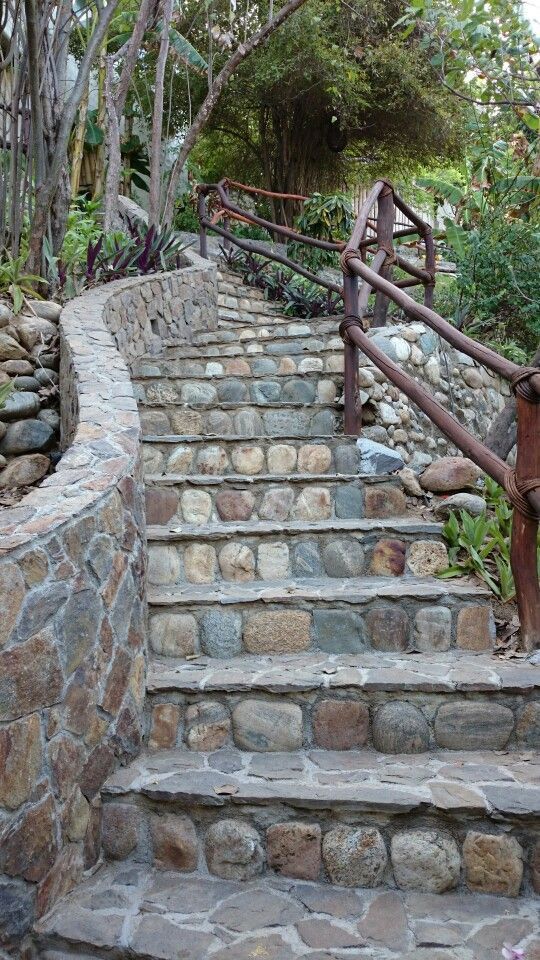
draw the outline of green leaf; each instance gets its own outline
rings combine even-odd
[[[0,386],[0,409],[4,407],[7,399],[9,395],[13,388],[13,381],[8,382]]]
[[[447,241],[460,259],[464,257],[466,252],[467,231],[463,228],[448,218],[445,218],[444,222],[445,224]]]
[[[86,120],[85,143],[90,147],[95,147],[101,145],[104,140],[104,135],[103,130],[88,117]]]
[[[179,59],[187,66],[197,72],[203,74],[208,72],[208,64],[191,43],[174,28],[171,28],[169,32],[169,39],[171,46]]]

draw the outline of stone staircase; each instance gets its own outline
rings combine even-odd
[[[496,960],[505,941],[524,944],[527,960],[539,960],[540,823],[540,712],[537,671],[525,660],[506,660],[493,656],[494,625],[489,596],[475,583],[437,580],[433,575],[445,561],[440,524],[427,520],[410,503],[397,476],[360,476],[356,441],[342,435],[342,346],[335,319],[293,322],[224,270],[220,275],[221,327],[159,357],[142,358],[134,372],[145,436],[151,649],[147,685],[147,746],[142,756],[110,778],[103,791],[102,841],[106,865],[54,908],[37,926],[38,955],[46,959],[148,957],[170,960],[274,960],[408,957],[412,960]]]

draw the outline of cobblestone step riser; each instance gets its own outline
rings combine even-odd
[[[421,533],[388,530],[360,532],[346,530],[336,521],[337,530],[308,529],[299,533],[287,528],[278,533],[271,523],[268,533],[225,530],[202,528],[200,535],[196,529],[187,535],[180,524],[179,534],[158,534],[158,527],[150,528],[148,532],[148,583],[153,586],[168,586],[184,583],[216,583],[223,581],[236,583],[284,581],[292,576],[308,577],[351,578],[374,576],[393,578],[407,576],[433,576],[449,566],[446,548],[441,540],[439,526],[426,524]],[[293,520],[308,523],[325,520],[326,502],[318,488],[312,488]]]
[[[330,654],[356,654],[366,650],[385,652],[421,651],[427,653],[456,650],[480,653],[492,648],[495,633],[493,615],[488,597],[471,603],[449,595],[443,599],[428,601],[412,596],[370,598],[363,603],[347,603],[321,599],[315,580],[315,598],[310,601],[292,598],[286,603],[261,599],[235,603],[201,603],[188,599],[182,604],[172,597],[169,602],[156,602],[161,595],[149,592],[150,612],[149,632],[151,649],[157,655],[183,657],[203,654],[219,661],[243,654],[266,655],[324,651]],[[407,577],[395,582],[406,586]]]
[[[414,874],[416,895],[458,891],[466,898],[478,891],[480,871],[482,893],[533,896],[537,877],[531,862],[538,838],[538,824],[509,819],[501,823],[486,815],[463,818],[462,813],[386,814],[336,809],[320,809],[259,801],[240,808],[231,797],[217,796],[208,799],[208,806],[197,805],[191,798],[183,802],[156,803],[146,797],[128,794],[119,802],[113,797],[104,796],[104,851],[106,856],[173,869],[188,870],[196,876],[214,875],[231,880],[245,880],[272,874],[293,879],[299,878],[330,886],[387,889],[406,888],[406,873]],[[477,836],[489,834],[492,845],[510,851],[506,873],[499,859],[490,870],[488,854],[482,871],[478,868]],[[125,833],[131,838],[128,845],[120,843]],[[223,788],[227,790],[227,774],[223,773]]]
[[[276,441],[261,435],[247,437],[241,433],[230,439],[227,433],[223,432],[219,441],[215,438],[204,439],[198,435],[190,437],[185,430],[182,436],[171,436],[170,441],[154,436],[143,443],[143,456],[146,473],[175,473],[220,476],[232,474],[255,478],[259,475],[291,475],[309,472],[332,475],[358,473],[360,464],[359,453],[354,438],[338,437],[315,437],[311,440],[293,434]],[[384,512],[386,502],[397,495],[388,493],[389,488],[401,489],[400,481],[388,477],[381,494],[368,510],[366,516],[387,516],[404,511],[405,501],[403,496],[398,510],[392,513]],[[236,428],[256,426],[250,419],[236,417]],[[375,501],[375,491],[368,496]],[[179,425],[186,426],[182,419]]]
[[[222,328],[215,331],[196,334],[193,338],[193,344],[204,347],[214,344],[224,344],[238,341],[242,342],[255,341],[280,341],[292,338],[311,338],[332,337],[338,336],[339,324],[343,317],[337,317],[329,319],[305,321],[290,319],[288,323],[275,323],[273,316],[268,323],[257,324],[252,322],[245,326],[235,326],[234,329]]]
[[[212,377],[212,382],[192,378],[180,379],[170,378],[134,383],[134,392],[137,400],[140,404],[148,406],[175,404],[207,404],[249,402],[257,404],[280,403],[314,403],[331,404],[340,399],[343,391],[343,378],[339,374],[332,377],[322,375],[305,374],[292,376],[280,376],[274,379],[248,376],[244,378],[221,376]]]
[[[170,379],[192,377],[210,379],[220,376],[249,377],[272,376],[288,376],[296,373],[300,374],[313,373],[342,374],[337,378],[341,383],[343,371],[343,349],[338,345],[339,352],[326,349],[318,352],[318,356],[294,355],[283,356],[276,359],[268,356],[240,356],[237,347],[227,348],[235,353],[227,360],[219,359],[220,353],[216,352],[215,359],[200,359],[201,355],[198,351],[195,356],[174,360],[146,359],[133,365],[133,376],[141,381],[162,377]]]
[[[311,504],[319,504],[316,508],[322,519],[362,519],[373,510],[373,502],[380,503],[377,486],[367,485],[354,478],[328,480],[324,475],[300,476],[298,480],[284,477],[251,481],[237,477],[231,480],[220,478],[219,484],[204,483],[205,477],[197,477],[197,483],[190,483],[189,477],[182,476],[173,482],[169,476],[161,479],[153,474],[147,478],[146,497],[146,516],[148,524],[164,525],[174,521],[193,523],[248,521],[258,520],[283,522],[301,518]],[[404,503],[402,493],[396,485],[387,497],[385,512],[398,511]]]
[[[280,404],[232,404],[220,403],[218,410],[215,405],[201,405],[185,404],[180,407],[148,407],[140,409],[140,416],[143,432],[154,436],[185,435],[204,435],[210,438],[228,435],[244,435],[247,439],[263,436],[278,438],[294,435],[306,437],[334,436],[342,430],[343,416],[341,409],[320,403],[304,405]]]
[[[187,359],[196,361],[228,358],[260,359],[261,356],[275,358],[279,364],[283,358],[295,358],[299,362],[301,358],[323,355],[323,358],[333,358],[336,364],[335,372],[343,371],[343,343],[339,337],[322,337],[317,336],[300,338],[288,337],[275,340],[271,338],[262,342],[255,341],[240,343],[237,337],[233,337],[230,332],[223,343],[216,345],[198,346],[190,345],[180,346],[170,343],[166,351],[166,365]],[[146,356],[133,361],[132,367],[134,371],[138,371],[141,365],[160,363],[160,359]],[[341,365],[337,362],[341,357]]]
[[[262,693],[248,688],[241,692],[229,693],[214,689],[188,693],[181,689],[161,689],[159,674],[154,689],[151,674],[146,706],[146,740],[151,750],[180,749],[210,753],[227,746],[245,751],[269,754],[307,750],[342,750],[373,749],[377,754],[421,754],[427,751],[520,751],[540,748],[540,701],[538,691],[529,694],[479,693],[464,695],[461,690],[446,694],[395,690],[368,692],[349,687],[331,693],[324,691]]]

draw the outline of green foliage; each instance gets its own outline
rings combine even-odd
[[[485,496],[489,510],[476,518],[465,511],[460,511],[459,516],[452,512],[442,530],[449,547],[449,567],[439,575],[443,579],[472,574],[482,579],[497,597],[504,602],[515,597],[515,588],[510,563],[510,543],[512,519],[512,509],[506,497],[504,490],[489,477],[485,477]]]
[[[194,233],[199,233],[199,222],[196,209],[196,202],[190,193],[184,193],[178,200],[175,207],[174,224],[175,229],[179,231]]]
[[[301,214],[296,218],[294,226],[302,234],[318,239],[333,242],[347,241],[352,233],[354,218],[351,201],[345,194],[325,195],[315,193],[304,202]],[[339,267],[337,253],[308,246],[302,243],[293,242],[288,244],[288,255],[294,260],[312,270],[316,271],[328,266]]]
[[[540,336],[540,273],[537,266],[540,261],[540,226],[518,220],[508,222],[501,217],[485,218],[478,227],[467,233],[465,254],[459,259],[458,289],[461,303],[467,318],[467,331],[484,340],[490,340],[493,344],[502,343],[514,344],[523,351],[533,352]]]
[[[1,385],[0,386],[0,410],[4,407],[7,399],[13,388],[13,381],[10,381]]]
[[[41,299],[36,287],[41,281],[40,277],[26,273],[24,269],[25,257],[22,255],[14,258],[5,250],[0,263],[0,295],[9,296],[13,304],[14,313],[19,313],[23,305],[25,296]]]
[[[510,600],[515,596],[515,587],[510,562],[510,549],[513,512],[502,487],[489,477],[485,475],[484,480],[485,487],[484,494],[487,504],[487,511],[477,517],[473,517],[465,511],[460,511],[459,516],[452,512],[443,528],[443,534],[449,546],[449,567],[439,575],[443,579],[472,574],[482,579],[497,597],[503,602]],[[540,534],[539,534],[537,558],[540,574]]]

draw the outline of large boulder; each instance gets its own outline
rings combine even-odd
[[[36,315],[41,318],[48,320],[54,323],[58,322],[62,308],[61,305],[53,301],[44,301],[31,299],[27,302]]]
[[[483,497],[471,493],[463,492],[451,495],[437,503],[434,507],[434,513],[439,518],[446,519],[451,512],[458,512],[463,510],[472,516],[478,516],[487,510],[487,503]]]
[[[476,488],[479,480],[483,475],[482,470],[468,458],[460,457],[444,457],[430,464],[420,476],[419,481],[423,489],[435,493],[444,493]]]

